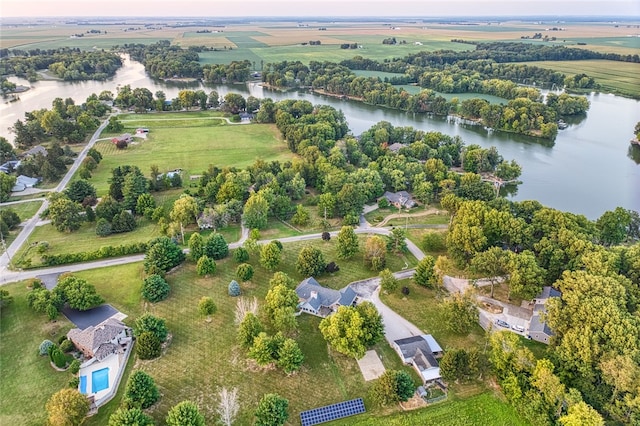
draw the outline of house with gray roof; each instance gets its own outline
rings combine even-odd
[[[432,335],[419,335],[393,341],[393,347],[405,364],[413,366],[420,376],[425,384],[433,382],[441,378],[439,365],[437,358],[443,356],[443,351]]]
[[[24,158],[29,157],[35,157],[39,154],[44,155],[42,156],[46,157],[48,153],[46,149],[46,148],[41,145],[37,145],[24,152],[24,153],[20,156]]]
[[[38,178],[34,178],[23,175],[19,175],[17,178],[15,183],[10,192],[20,192],[25,190],[28,188],[32,188],[38,184],[42,180]]]
[[[415,207],[417,203],[413,200],[410,194],[406,191],[390,192],[388,191],[383,194],[384,199],[385,197],[389,203],[397,208],[410,208]]]
[[[394,153],[398,153],[399,152],[401,148],[405,147],[405,145],[400,143],[397,143],[397,142],[387,146],[388,150]]]
[[[549,344],[550,340],[554,335],[553,332],[543,319],[543,317],[546,312],[546,302],[553,297],[561,297],[561,292],[549,286],[545,286],[540,294],[533,299],[534,307],[529,326],[529,337],[532,339],[542,343]]]
[[[340,290],[336,290],[321,286],[314,277],[309,277],[301,282],[296,288],[296,292],[299,298],[298,309],[303,312],[322,317],[326,317],[337,310],[339,306],[352,306],[356,301],[357,296],[354,290],[349,286]]]
[[[76,328],[70,330],[67,334],[67,338],[72,341],[78,350],[80,350],[89,359],[94,358],[101,361],[113,354],[123,353],[125,348],[131,341],[131,329],[120,321],[113,318],[109,318],[96,326],[91,326],[83,330]]]

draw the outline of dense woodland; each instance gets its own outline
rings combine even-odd
[[[88,80],[104,80],[113,76],[122,63],[120,56],[113,52],[97,51],[82,51],[77,48],[62,48],[54,50],[43,50],[37,49],[26,51],[12,50],[9,57],[5,52],[0,57],[0,75],[16,75],[34,81],[38,79],[37,71],[47,69],[55,76],[67,81]]]

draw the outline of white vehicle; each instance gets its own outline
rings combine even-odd
[[[519,325],[512,325],[511,328],[516,331],[520,332],[524,332],[524,327]]]

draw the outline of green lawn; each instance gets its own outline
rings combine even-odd
[[[0,207],[0,211],[5,210],[13,210],[19,217],[23,221],[27,220],[34,216],[35,214],[41,206],[41,200],[36,200],[32,202],[21,203],[5,206]],[[7,246],[11,244],[22,229],[22,227],[18,227],[11,231],[10,231],[8,235],[4,235],[5,240],[4,241]],[[4,253],[4,246],[0,245],[0,253]]]
[[[125,126],[124,132],[131,132],[142,125],[151,129],[146,140],[138,139],[125,150],[119,150],[108,140],[98,142],[95,147],[102,153],[103,159],[89,181],[96,187],[99,197],[108,191],[108,180],[114,167],[125,164],[138,166],[145,175],[149,174],[151,165],[157,165],[162,172],[179,168],[183,169],[183,179],[186,183],[191,175],[201,174],[210,165],[222,167],[246,167],[259,158],[267,161],[291,159],[293,155],[282,140],[275,125],[236,125],[220,124],[221,120],[213,118],[215,113],[200,113],[170,114],[125,115],[121,117]]]

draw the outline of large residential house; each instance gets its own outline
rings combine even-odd
[[[542,320],[541,315],[546,314],[546,302],[552,297],[560,297],[561,293],[557,290],[549,286],[545,286],[540,294],[536,296],[533,301],[534,305],[533,314],[530,321],[529,330],[529,336],[532,339],[542,343],[549,344],[551,338],[554,334],[545,321]]]
[[[80,350],[86,357],[90,359],[94,358],[101,361],[113,354],[123,353],[125,348],[131,341],[131,329],[120,321],[113,318],[109,318],[96,326],[91,326],[83,330],[76,328],[70,330],[67,334],[68,339],[72,341],[78,350]]]
[[[416,202],[412,198],[410,194],[406,191],[399,191],[394,193],[388,191],[383,194],[384,199],[385,197],[389,203],[399,209],[402,208],[411,208],[416,206]]]
[[[322,317],[326,317],[337,310],[341,306],[351,306],[355,303],[357,295],[349,285],[339,291],[321,286],[313,277],[309,277],[301,282],[296,288],[296,292],[299,298],[298,309],[303,312]]]
[[[405,364],[413,366],[420,376],[425,384],[432,383],[441,378],[439,365],[437,359],[443,355],[443,350],[430,333],[429,335],[412,336],[394,341],[393,347]]]

